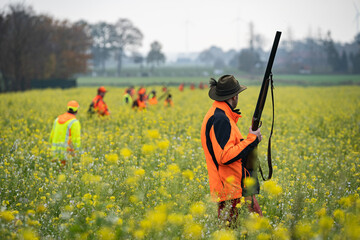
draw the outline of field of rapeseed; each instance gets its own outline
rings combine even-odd
[[[121,103],[124,89],[110,88],[105,98],[112,115],[107,118],[88,118],[86,111],[96,92],[96,88],[82,88],[67,90],[40,90],[0,95],[0,239],[201,239],[360,239],[360,86],[347,87],[279,87],[275,89],[276,115],[273,142],[274,175],[271,181],[261,182],[261,194],[257,196],[265,218],[260,218],[245,211],[238,229],[220,228],[217,219],[217,205],[210,200],[206,165],[200,139],[200,129],[203,118],[211,104],[206,90],[199,90],[179,92],[176,88],[171,89],[175,107],[165,108],[161,102],[158,106],[149,107],[147,111],[137,112]],[[79,118],[82,128],[82,153],[63,167],[52,161],[48,139],[54,119],[65,111],[66,105],[69,100],[76,100],[80,103]],[[247,134],[259,89],[254,86],[239,95],[239,106],[243,114],[238,124],[243,135]],[[262,164],[265,169],[267,141],[271,122],[271,107],[269,101],[264,112],[262,131],[264,138],[258,150]]]

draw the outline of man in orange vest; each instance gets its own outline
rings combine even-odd
[[[133,102],[132,108],[138,108],[138,110],[142,110],[146,109],[145,94],[145,93],[143,94],[139,94],[137,99]]]
[[[79,150],[81,146],[81,142],[80,133],[81,129],[80,122],[76,119],[76,115],[79,107],[79,104],[75,101],[70,101],[67,105],[67,112],[57,117],[54,122],[49,141],[52,146],[51,149],[53,154],[56,159],[60,160],[63,165],[65,165],[67,160],[72,156]]]
[[[107,91],[106,91],[105,87],[101,86],[102,87],[98,88],[98,92],[97,96],[93,99],[88,111],[90,114],[97,113],[101,116],[110,115],[110,112],[106,104],[103,99]]]
[[[261,210],[255,196],[256,191],[251,193],[244,185],[246,178],[254,177],[254,182],[258,184],[256,175],[251,169],[245,169],[246,161],[250,152],[258,145],[262,138],[260,128],[255,131],[249,130],[249,134],[244,139],[236,123],[241,116],[239,110],[235,109],[238,102],[238,94],[247,88],[241,84],[231,75],[224,75],[218,81],[211,79],[210,84],[209,97],[214,100],[213,104],[205,116],[202,124],[201,133],[202,146],[205,154],[209,178],[210,192],[214,201],[218,202],[218,218],[224,221],[228,221],[233,227],[237,219],[238,215],[238,207],[241,203],[241,198],[245,196],[245,201],[252,203],[248,205],[249,211],[257,213],[262,216]],[[258,191],[258,185],[253,188]]]
[[[154,90],[152,90],[148,97],[148,102],[150,105],[154,105],[158,104],[158,101],[156,95],[156,91]]]
[[[173,107],[172,95],[170,94],[168,94],[168,95],[164,102],[164,106],[167,107]]]

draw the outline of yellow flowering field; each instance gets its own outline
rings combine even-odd
[[[291,239],[360,239],[360,87],[356,86],[316,87],[282,87],[275,88],[276,111],[275,126],[272,145],[273,153],[274,175],[271,181],[261,182],[261,192],[258,199],[264,214],[263,218],[250,214],[241,205],[242,216],[237,229],[221,228],[217,218],[217,205],[210,200],[207,171],[200,138],[200,130],[203,118],[212,103],[207,94],[207,90],[199,90],[179,92],[176,88],[170,88],[175,106],[167,109],[161,100],[158,106],[152,106],[142,112],[135,111],[122,103],[124,88],[110,88],[105,98],[112,115],[106,118],[88,117],[86,111],[92,99],[96,94],[96,88],[81,88],[66,90],[34,90],[22,93],[0,94],[0,239]],[[63,167],[52,159],[48,140],[54,119],[65,111],[66,105],[69,100],[76,100],[80,103],[79,118],[82,129],[82,152]],[[237,124],[245,137],[247,135],[260,87],[250,87],[239,96],[239,106],[243,115]],[[266,172],[266,150],[271,121],[271,106],[269,100],[264,111],[262,131],[264,138],[258,149],[261,163]],[[148,87],[148,91],[155,89],[161,94],[160,87]]]

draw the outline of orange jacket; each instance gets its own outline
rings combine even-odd
[[[167,107],[173,107],[174,104],[173,103],[172,99],[166,99],[164,102],[164,106]]]
[[[146,109],[146,105],[145,101],[143,101],[138,98],[138,99],[133,102],[133,104],[132,108],[138,107],[139,111],[140,110]]]
[[[258,145],[259,141],[255,134],[248,134],[246,139],[243,138],[236,124],[240,115],[238,111],[232,109],[227,102],[223,102],[215,101],[205,116],[201,130],[201,139],[206,159],[209,178],[210,192],[214,200],[219,202],[238,198],[242,196],[242,179],[249,175],[242,164],[242,160],[246,158],[249,153]]]
[[[148,101],[150,105],[154,105],[158,104],[157,98],[155,97],[153,97],[148,100]]]
[[[106,115],[110,115],[110,113],[106,104],[103,100],[103,98],[99,95],[98,95],[92,100],[94,109],[98,114],[103,116]]]

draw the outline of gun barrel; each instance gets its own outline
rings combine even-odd
[[[262,113],[265,103],[269,85],[269,80],[272,69],[273,64],[278,46],[280,40],[281,34],[281,32],[277,31],[275,37],[271,51],[266,69],[263,80],[261,88],[256,107],[254,113],[252,121],[252,130],[254,131],[258,129]]]

